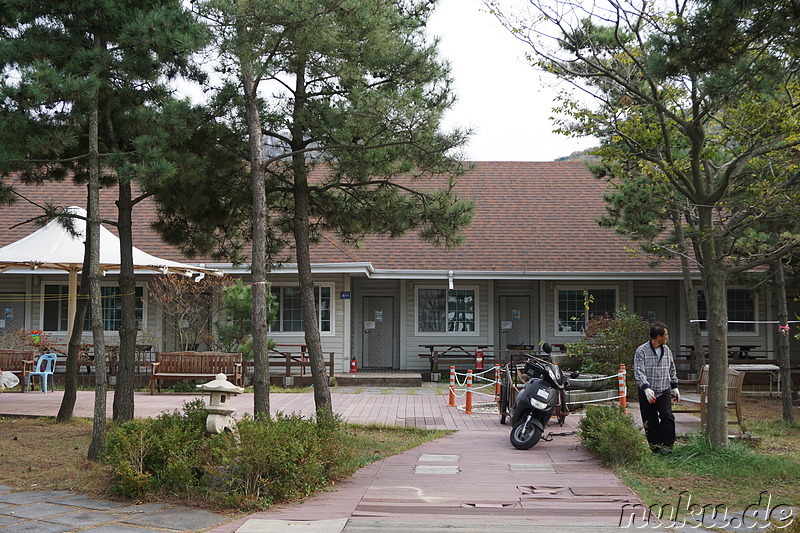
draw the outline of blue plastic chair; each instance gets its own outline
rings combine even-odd
[[[38,359],[35,370],[31,372],[29,372],[26,378],[26,390],[30,390],[31,376],[37,375],[40,377],[41,385],[43,393],[47,393],[47,381],[49,375],[51,382],[51,391],[54,391],[54,376],[53,376],[56,364],[57,356],[58,355],[50,353],[51,354],[44,354]]]

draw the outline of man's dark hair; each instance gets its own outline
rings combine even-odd
[[[650,339],[654,339],[667,333],[667,329],[666,325],[660,322],[653,322],[650,327]]]

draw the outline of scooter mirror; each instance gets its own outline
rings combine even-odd
[[[546,342],[541,345],[542,352],[543,351],[548,354],[550,354],[552,351],[552,346],[550,345],[551,344]]]

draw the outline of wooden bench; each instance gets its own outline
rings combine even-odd
[[[156,381],[160,392],[161,380],[167,379],[174,380],[197,379],[214,379],[218,373],[225,373],[229,381],[242,388],[243,386],[242,353],[208,352],[167,352],[156,354],[156,361],[151,363],[152,371],[150,378],[150,387],[151,395],[155,393]]]
[[[19,379],[22,392],[26,391],[25,384],[29,372],[33,371],[35,362],[35,356],[33,351],[19,350],[12,350],[4,349],[0,351],[0,371],[6,371],[14,373]]]
[[[701,369],[697,380],[680,380],[678,384],[687,384],[696,386],[697,392],[691,393],[681,392],[680,404],[689,404],[690,408],[677,410],[675,412],[700,412],[701,424],[701,429],[705,427],[707,407],[708,372],[708,364]],[[745,375],[732,369],[726,369],[727,393],[726,408],[733,408],[736,415],[736,419],[742,433],[746,433],[742,412],[742,388]]]

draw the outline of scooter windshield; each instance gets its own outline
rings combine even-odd
[[[559,366],[552,364],[548,364],[548,374],[551,380],[554,384],[560,388],[564,388],[564,378]]]

